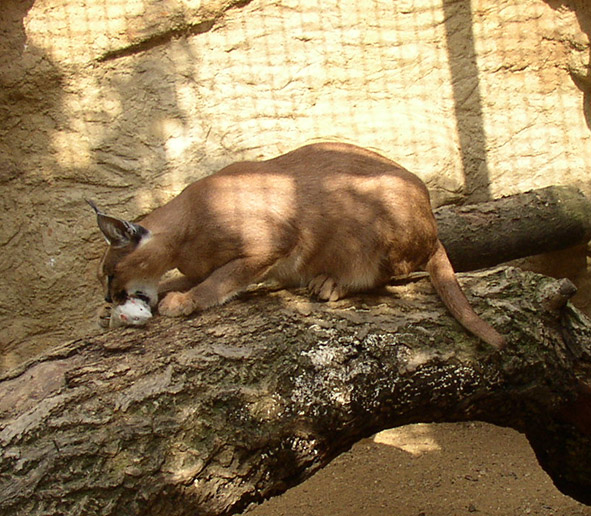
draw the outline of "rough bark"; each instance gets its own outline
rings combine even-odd
[[[415,422],[481,420],[517,429],[527,435],[541,463],[562,491],[591,505],[591,401],[587,390],[591,367],[591,323],[565,301],[572,292],[567,283],[511,268],[501,268],[460,277],[476,310],[508,337],[508,348],[499,354],[465,332],[446,312],[427,279],[331,304],[314,303],[297,292],[255,290],[224,306],[183,321],[156,318],[144,329],[112,330],[101,335],[73,341],[5,376],[0,383],[0,515],[229,515],[300,482],[359,440],[379,430]]]
[[[456,271],[469,271],[492,266],[508,261],[533,255],[559,250],[584,244],[591,238],[591,201],[576,188],[569,186],[552,186],[491,201],[464,206],[446,206],[435,210],[441,239],[445,246]]]

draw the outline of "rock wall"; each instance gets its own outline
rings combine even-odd
[[[0,246],[0,270],[3,295],[0,304],[0,367],[8,367],[59,341],[95,330],[94,314],[102,296],[94,275],[103,244],[85,197],[114,214],[135,220],[168,199],[190,182],[238,159],[271,157],[312,141],[332,139],[354,142],[378,150],[420,175],[431,189],[434,204],[480,200],[553,184],[577,184],[588,190],[591,161],[590,57],[591,9],[584,0],[419,0],[327,0],[3,0],[0,10]]]

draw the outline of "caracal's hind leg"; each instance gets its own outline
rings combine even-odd
[[[159,312],[164,315],[173,317],[187,315],[223,303],[244,290],[251,284],[261,280],[268,271],[275,261],[268,258],[248,257],[234,260],[217,269],[203,281],[186,292],[169,292],[159,304]]]
[[[323,301],[336,301],[346,296],[348,292],[344,287],[339,284],[332,278],[326,275],[318,275],[309,282],[307,288],[311,295]]]

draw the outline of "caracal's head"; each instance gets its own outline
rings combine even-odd
[[[150,231],[138,224],[119,219],[105,214],[91,201],[87,201],[96,213],[98,225],[107,242],[108,247],[100,262],[98,270],[98,277],[104,289],[106,302],[120,305],[124,303],[130,298],[140,298],[154,308],[158,301],[157,289],[158,277],[151,277],[150,271],[134,260],[134,252],[143,246],[151,237]]]

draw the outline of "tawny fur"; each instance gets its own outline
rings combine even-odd
[[[426,268],[437,291],[452,314],[470,331],[498,349],[504,345],[504,338],[475,314],[461,290],[444,249],[439,240],[427,189],[420,179],[397,164],[371,151],[345,144],[324,143],[306,146],[268,161],[235,163],[210,176],[193,183],[174,199],[145,217],[138,228],[147,230],[145,235],[119,239],[118,235],[127,228],[109,231],[109,219],[97,210],[103,231],[111,244],[102,262],[101,274],[111,276],[109,291],[117,304],[143,285],[152,290],[166,271],[176,268],[184,275],[185,292],[169,292],[159,304],[159,313],[169,316],[187,315],[222,303],[255,282],[272,278],[284,286],[308,286],[311,294],[321,299],[334,301],[352,292],[359,292],[387,283],[391,278]]]

